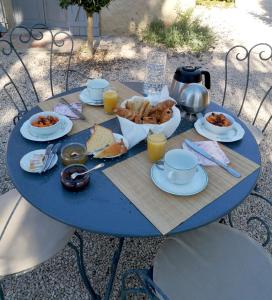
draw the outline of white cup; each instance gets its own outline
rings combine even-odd
[[[174,149],[169,151],[165,154],[164,161],[164,171],[167,178],[171,183],[178,184],[186,184],[190,182],[195,174],[197,165],[198,165],[197,158],[190,152],[186,150],[182,149]]]
[[[98,101],[102,101],[103,97],[104,90],[109,86],[109,82],[107,80],[103,79],[93,79],[87,81],[87,90],[91,99],[91,100]]]

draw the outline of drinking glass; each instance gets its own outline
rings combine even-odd
[[[149,53],[147,57],[147,61],[145,73],[144,90],[144,94],[148,96],[150,96],[155,95],[160,93],[165,83],[165,79],[166,59],[166,53],[157,51],[153,51]]]
[[[118,101],[118,94],[116,90],[112,87],[109,87],[104,91],[103,96],[104,109],[105,113],[109,114],[113,114],[113,110],[117,107]]]
[[[163,158],[166,148],[166,144],[167,140],[164,134],[160,133],[152,133],[154,134],[149,134],[147,140],[147,149],[148,157],[151,162],[155,162]]]

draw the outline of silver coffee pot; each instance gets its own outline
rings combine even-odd
[[[191,114],[202,112],[210,103],[208,89],[210,89],[210,73],[207,71],[200,70],[200,67],[184,66],[177,69],[174,75],[170,89],[170,96],[176,100],[179,107],[187,112]],[[203,76],[205,80],[205,87],[203,84]]]

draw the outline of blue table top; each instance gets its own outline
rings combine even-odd
[[[146,237],[162,235],[108,178],[100,171],[96,171],[95,176],[91,176],[91,182],[89,187],[81,192],[73,193],[66,190],[62,187],[60,180],[60,173],[63,168],[60,161],[55,167],[43,175],[27,173],[21,169],[19,164],[21,157],[32,150],[45,148],[47,143],[34,142],[24,139],[20,133],[21,126],[31,115],[40,111],[39,107],[35,107],[24,116],[12,131],[9,140],[7,154],[7,164],[9,174],[15,186],[25,199],[38,209],[47,215],[57,220],[77,228],[83,229],[91,232],[126,237]],[[255,185],[259,175],[260,168],[230,190],[174,229],[169,234],[182,232],[203,226],[224,216],[242,202],[249,194]],[[245,130],[245,136],[241,141],[225,144],[230,148],[257,163],[261,163],[259,148],[253,136],[244,124],[238,120]],[[78,142],[85,143],[89,136],[89,130],[85,130],[75,135],[63,137],[59,140],[64,145],[71,142]],[[122,157],[107,162],[107,167],[147,149],[145,142],[141,142]],[[103,126],[110,128],[115,132],[121,133],[118,120],[115,118],[104,123]],[[175,133],[176,135],[193,127],[191,122],[183,120]],[[221,106],[211,103],[206,111],[225,111]],[[129,87],[141,93],[142,86],[138,83],[126,83]],[[85,163],[89,167],[94,166],[99,160],[93,159]]]

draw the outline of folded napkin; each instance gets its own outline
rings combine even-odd
[[[57,104],[54,108],[54,112],[55,112],[68,117],[71,119],[79,119],[79,118],[70,108],[69,110],[69,106],[64,104]],[[71,106],[76,109],[80,112],[82,112],[82,104],[80,103],[71,103]]]
[[[230,162],[228,158],[221,148],[220,147],[217,142],[213,141],[201,141],[197,142],[193,142],[200,147],[212,156],[218,160],[224,163],[229,164]],[[198,163],[204,166],[216,166],[217,164],[207,159],[203,156],[192,149],[185,143],[182,144],[182,145],[184,149],[185,149],[191,152],[197,157],[198,161]]]
[[[118,120],[119,120],[122,133],[128,141],[130,149],[131,148],[146,138],[150,129],[155,133],[163,133],[167,138],[171,136],[179,125],[181,120],[180,110],[175,106],[173,108],[173,114],[172,118],[168,121],[160,125],[156,124],[137,124],[125,118],[117,116]],[[154,105],[165,100],[169,99],[169,91],[166,85],[162,90],[159,96],[153,97],[147,97],[148,100],[150,100],[151,104]]]

